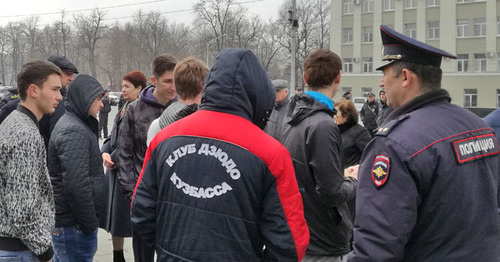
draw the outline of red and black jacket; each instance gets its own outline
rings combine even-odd
[[[260,129],[273,106],[275,91],[257,59],[249,50],[226,49],[221,52],[208,76],[199,111],[168,126],[157,134],[147,151],[143,168],[135,192],[132,205],[132,220],[137,231],[147,242],[155,245],[159,261],[171,260],[208,261],[301,261],[309,240],[309,234],[303,214],[303,206],[289,153],[281,144]]]

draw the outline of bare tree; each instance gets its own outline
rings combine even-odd
[[[39,17],[35,16],[33,16],[26,19],[25,20],[25,33],[28,41],[29,57],[31,59],[37,58],[35,53],[36,51],[38,41],[40,41],[40,30],[38,29]]]
[[[90,73],[93,77],[97,77],[96,68],[96,59],[95,55],[96,51],[97,43],[102,37],[102,29],[105,28],[103,22],[106,12],[102,10],[96,8],[92,12],[90,16],[85,16],[82,14],[78,14],[74,16],[74,25],[77,30],[77,34],[82,44],[82,47],[88,49],[88,55],[87,59],[89,64],[90,69]]]
[[[16,73],[22,64],[23,62],[23,58],[25,46],[24,35],[25,24],[22,22],[9,22],[6,27],[7,38],[10,40],[10,46],[7,50],[12,60],[11,66],[12,70],[11,78],[9,84],[9,85],[13,86],[15,82],[15,77]]]

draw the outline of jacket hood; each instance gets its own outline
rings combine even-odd
[[[139,98],[139,100],[143,101],[148,104],[164,108],[174,102],[178,100],[177,95],[176,96],[176,97],[168,102],[166,106],[161,104],[157,100],[153,95],[153,93],[156,87],[152,85],[149,85],[141,91]]]
[[[247,119],[261,128],[264,128],[274,106],[276,93],[274,88],[264,69],[260,64],[257,58],[251,51],[244,49],[224,49],[218,55],[207,77],[203,91],[200,109],[227,113],[240,116]]]
[[[330,110],[327,106],[322,103],[318,102],[317,100],[310,96],[306,94],[302,93],[294,96],[291,100],[289,104],[286,121],[290,125],[294,126],[296,125],[308,117],[321,111],[322,111],[333,117],[335,113],[335,111]]]
[[[103,96],[105,93],[105,91],[100,84],[96,79],[88,75],[80,74],[71,82],[68,88],[67,96],[65,105],[67,110],[71,111],[78,116],[81,120],[87,121],[88,115],[89,117],[88,111],[92,104],[95,99],[99,96]]]

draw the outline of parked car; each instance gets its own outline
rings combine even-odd
[[[110,94],[109,97],[110,104],[111,106],[118,105],[119,101],[119,97],[113,94]]]

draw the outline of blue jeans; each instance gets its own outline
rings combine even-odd
[[[80,262],[87,261],[91,262],[97,250],[97,235],[98,229],[95,229],[91,234],[86,234],[75,227],[55,227],[52,233],[52,237],[54,248],[54,255],[53,262]]]
[[[29,251],[6,251],[0,250],[0,262],[37,262],[39,261],[37,257],[33,252]]]

